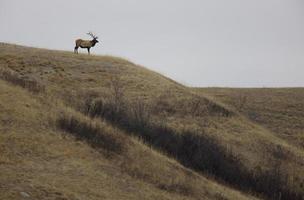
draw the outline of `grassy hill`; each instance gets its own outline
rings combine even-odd
[[[26,192],[33,198],[56,199],[200,199],[304,199],[304,153],[301,145],[283,137],[272,129],[277,122],[271,123],[265,120],[261,122],[249,118],[245,112],[241,112],[231,103],[215,97],[208,91],[186,87],[161,75],[123,59],[107,56],[99,56],[75,55],[69,52],[40,49],[0,43],[0,87],[2,92],[0,98],[0,138],[0,165],[1,171],[6,172],[0,174],[0,199],[17,199]],[[290,114],[297,119],[301,127],[301,113],[293,115],[292,110]]]
[[[217,88],[205,88],[201,89],[196,89],[204,95],[207,95],[216,100],[222,102],[231,106],[249,119],[270,130],[279,137],[289,142],[294,145],[296,145],[300,148],[304,148],[304,88],[284,88],[270,89],[266,88],[256,89],[239,89]]]

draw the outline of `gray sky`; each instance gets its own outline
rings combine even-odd
[[[66,0],[0,0],[0,41],[53,49],[73,50],[75,38],[89,38],[85,33],[90,30],[99,36],[102,43],[90,51],[95,54],[107,54],[123,57],[164,74],[182,83],[193,86],[252,87],[281,87],[304,86],[304,0],[298,0],[137,0],[88,0],[84,1]],[[86,53],[86,49],[81,51]]]

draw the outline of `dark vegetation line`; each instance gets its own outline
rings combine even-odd
[[[66,131],[74,136],[78,139],[86,142],[94,148],[100,148],[105,150],[106,155],[110,156],[114,153],[121,153],[125,148],[124,137],[120,136],[121,137],[115,137],[114,133],[110,134],[97,124],[87,121],[82,120],[72,115],[64,114],[57,119],[57,125],[62,129]]]
[[[127,101],[120,95],[114,93],[113,97],[94,100],[87,99],[82,111],[86,114],[92,117],[100,117],[120,127],[120,128],[141,138],[152,146],[165,152],[179,161],[185,166],[193,169],[199,172],[210,174],[218,179],[244,191],[254,193],[262,196],[268,199],[292,200],[303,200],[304,191],[296,191],[292,188],[287,186],[288,178],[280,167],[279,164],[272,169],[256,172],[250,171],[242,164],[240,159],[229,150],[219,145],[215,140],[208,137],[203,133],[199,133],[189,130],[178,133],[174,130],[163,123],[152,120],[151,115],[151,111],[145,103],[139,100],[136,102],[131,103]],[[216,113],[218,108],[214,107]]]

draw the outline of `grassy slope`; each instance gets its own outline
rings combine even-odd
[[[177,133],[181,133],[185,130],[205,135],[216,140],[220,146],[238,157],[247,170],[255,173],[277,166],[279,161],[281,167],[288,176],[288,187],[302,190],[303,184],[303,171],[304,154],[302,149],[283,139],[271,131],[245,118],[226,105],[210,99],[200,92],[194,91],[151,71],[124,60],[107,56],[97,56],[75,55],[71,53],[38,49],[1,44],[0,63],[4,68],[12,70],[25,77],[36,80],[46,86],[47,94],[54,99],[61,99],[72,107],[79,107],[87,97],[101,97],[106,96],[110,93],[111,79],[118,77],[124,88],[126,97],[132,101],[140,98],[152,105],[156,104],[157,112],[153,114],[154,118],[163,122]]]
[[[26,192],[34,199],[252,199],[224,186],[215,183],[183,167],[173,160],[169,159],[132,137],[127,136],[106,122],[91,119],[63,105],[57,96],[61,90],[50,82],[46,93],[38,94],[31,93],[20,87],[8,83],[0,80],[0,93],[0,128],[1,132],[0,137],[0,199],[20,199],[20,192]],[[85,142],[77,140],[57,128],[56,121],[62,114],[74,117],[86,124],[92,123],[102,128],[100,134],[113,137],[122,142],[124,152],[112,152],[106,149],[97,147],[93,148]],[[14,62],[18,61],[19,54],[18,50],[33,53],[40,50],[4,45],[13,51],[2,51],[1,62],[9,57],[10,66],[16,66]],[[24,70],[40,70],[36,62],[40,59],[36,56],[37,60],[31,59],[33,66],[24,64]],[[54,73],[60,77],[61,69]],[[1,68],[7,68],[5,64],[1,63]],[[27,59],[25,54],[23,59]],[[37,75],[29,74],[36,77]]]
[[[232,106],[239,112],[243,114],[251,120],[269,129],[279,137],[297,146],[304,148],[304,88],[298,88],[258,89],[238,89],[216,88],[207,88],[203,89],[199,89],[204,95],[208,95],[219,101]]]

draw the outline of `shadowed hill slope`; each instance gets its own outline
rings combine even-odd
[[[127,138],[138,138],[154,149],[158,149],[164,155],[174,158],[181,164],[191,170],[207,176],[237,189],[270,199],[303,199],[304,183],[303,177],[304,165],[304,154],[303,149],[283,139],[271,131],[239,114],[234,107],[211,98],[199,91],[195,91],[147,69],[122,59],[108,56],[95,56],[77,55],[67,52],[45,50],[5,44],[0,44],[0,65],[2,69],[2,79],[29,89],[34,93],[42,93],[48,97],[46,101],[61,101],[63,107],[67,107],[82,116],[78,118],[65,115],[59,119],[56,126],[61,129],[71,133],[82,140],[88,141],[92,147],[112,148],[107,146],[105,142],[96,142],[109,137],[93,136],[88,136],[87,132],[96,135],[97,131],[95,126],[86,126],[87,121],[97,123],[106,123],[120,131]],[[189,196],[189,190],[176,184],[161,184],[157,187]],[[160,179],[149,178],[150,183],[159,183]],[[201,198],[201,193],[197,195],[194,191],[193,198]],[[141,177],[147,177],[144,167]],[[158,167],[156,160],[152,166]],[[145,156],[140,156],[139,162]],[[225,198],[212,196],[210,198]],[[165,171],[161,177],[165,177]]]

